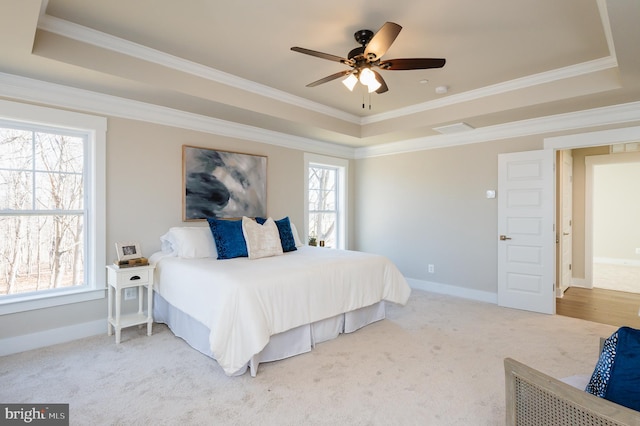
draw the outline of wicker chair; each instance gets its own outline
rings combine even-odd
[[[604,399],[600,398],[553,378],[510,358],[504,359],[506,387],[506,424],[510,426],[514,425],[523,426],[561,426],[640,425],[640,412],[632,410]]]

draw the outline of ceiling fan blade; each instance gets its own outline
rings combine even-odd
[[[328,60],[339,62],[346,64],[350,64],[350,61],[348,59],[337,56],[304,48],[298,47],[291,47],[291,50],[297,52]]]
[[[420,69],[441,68],[446,64],[446,60],[442,58],[405,58],[401,59],[392,59],[379,62],[379,68],[390,70],[409,70]]]
[[[351,73],[354,70],[345,70],[328,76],[321,79],[313,82],[306,85],[306,87],[314,87],[339,78]]]
[[[375,75],[376,79],[381,85],[375,92],[379,94],[380,94],[384,93],[388,91],[388,87],[385,81],[381,75],[377,72],[377,71],[373,70],[372,71]]]
[[[399,34],[402,28],[400,25],[392,22],[386,22],[372,38],[367,45],[364,54],[365,57],[372,61],[378,59],[384,55]]]

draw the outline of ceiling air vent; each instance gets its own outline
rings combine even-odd
[[[466,123],[460,122],[461,123],[456,123],[439,127],[435,127],[432,129],[442,134],[452,134],[464,132],[474,130],[474,128]]]

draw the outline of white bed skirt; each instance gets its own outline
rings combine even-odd
[[[260,353],[254,355],[248,363],[234,375],[243,375],[249,368],[251,376],[255,377],[260,363],[279,360],[311,351],[316,344],[336,338],[340,333],[351,333],[369,324],[385,318],[385,302],[381,301],[373,305],[355,310],[316,322],[308,324],[271,336],[269,342]],[[154,293],[153,311],[154,321],[160,323],[165,323],[177,337],[184,339],[190,346],[209,357],[213,358],[209,342],[210,331],[208,327],[170,304],[158,293]]]

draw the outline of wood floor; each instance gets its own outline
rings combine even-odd
[[[640,294],[608,290],[598,288],[588,289],[576,287],[572,287],[565,291],[563,298],[556,298],[556,314],[617,326],[627,326],[640,329],[640,319],[638,315],[640,308]]]

